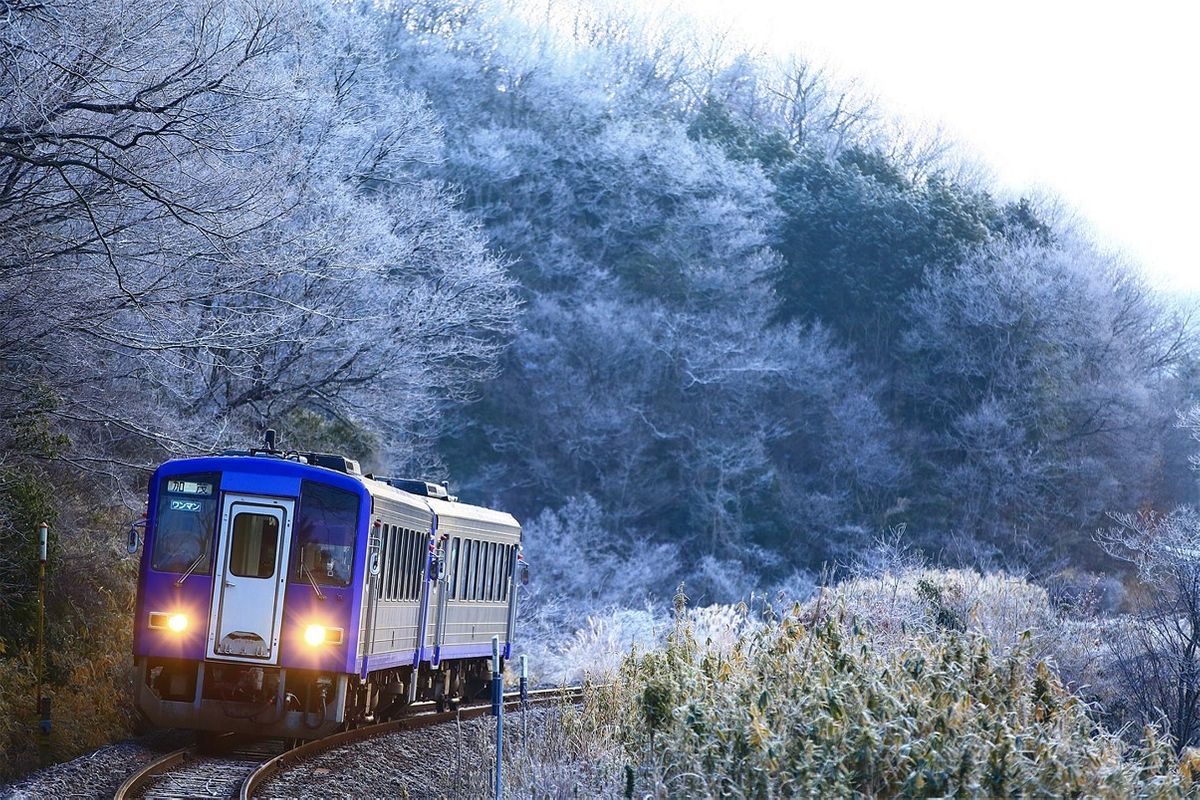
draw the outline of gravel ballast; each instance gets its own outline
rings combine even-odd
[[[53,798],[110,798],[127,777],[143,766],[166,753],[189,745],[193,739],[191,734],[180,731],[161,731],[134,739],[124,740],[101,748],[89,754],[30,774],[8,785],[0,786],[0,799],[7,800]]]

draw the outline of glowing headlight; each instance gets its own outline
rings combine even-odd
[[[312,646],[317,646],[325,642],[326,638],[326,630],[324,626],[314,624],[306,627],[304,634],[304,638],[307,643]]]
[[[186,615],[182,613],[154,612],[150,612],[149,617],[149,627],[152,629],[168,629],[176,633],[180,633],[186,629],[188,625],[188,619]]]

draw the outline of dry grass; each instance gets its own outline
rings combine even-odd
[[[614,687],[593,695],[581,711],[567,711],[545,733],[542,754],[514,762],[510,785],[524,796],[733,797],[869,797],[996,796],[1125,798],[1194,796],[1200,789],[1193,779],[1193,758],[1177,759],[1169,745],[1151,732],[1134,748],[1098,724],[1087,703],[1069,689],[1042,653],[1052,649],[1046,640],[1064,631],[1041,590],[1013,577],[922,571],[897,577],[852,581],[829,590],[816,600],[765,622],[735,618],[730,611],[689,612],[679,603],[675,623],[662,646],[630,653],[617,673]]]

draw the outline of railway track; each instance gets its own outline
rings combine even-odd
[[[192,800],[217,798],[249,800],[262,785],[276,775],[328,750],[394,733],[413,730],[488,715],[491,710],[490,702],[462,707],[456,711],[436,712],[430,704],[420,704],[430,710],[417,710],[399,719],[344,731],[291,748],[281,739],[250,740],[231,737],[216,742],[212,752],[203,752],[195,746],[171,752],[144,767],[126,780],[114,795],[115,800],[132,800],[139,797],[148,800]],[[583,697],[583,688],[532,690],[527,697],[529,708],[563,701],[576,702]],[[519,695],[514,692],[505,696],[505,710],[515,710],[521,707]]]

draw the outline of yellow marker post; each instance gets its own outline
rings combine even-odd
[[[44,695],[45,669],[45,643],[44,639],[46,566],[48,558],[48,523],[43,522],[38,525],[38,558],[39,564],[37,642],[37,712],[39,719],[39,729],[38,746],[44,763],[49,743],[49,738],[51,731],[50,698]]]

